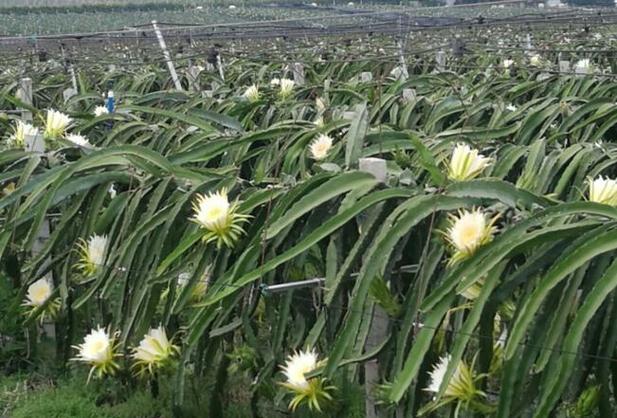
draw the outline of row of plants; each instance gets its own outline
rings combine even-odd
[[[202,70],[195,83],[184,59],[177,62],[184,91],[176,91],[163,63],[110,68],[94,61],[76,65],[79,93],[65,102],[62,93],[71,83],[70,75],[48,63],[33,63],[34,105],[28,106],[16,97],[18,68],[4,73],[0,108],[26,108],[35,115],[32,123],[19,122],[13,114],[0,119],[4,148],[1,155],[0,246],[5,293],[0,328],[5,373],[51,367],[55,373],[82,373],[84,383],[146,389],[172,381],[169,410],[178,416],[191,416],[197,395],[191,388],[207,376],[212,379],[208,411],[219,417],[229,405],[223,400],[227,383],[241,375],[251,382],[247,391],[251,403],[331,415],[344,413],[348,388],[360,384],[384,416],[446,415],[519,416],[614,416],[615,343],[614,292],[617,203],[614,136],[617,119],[612,78],[601,75],[606,63],[602,54],[573,53],[576,75],[553,74],[550,53],[518,51],[489,55],[480,50],[448,58],[449,70],[439,70],[433,53],[408,55],[404,72],[396,54],[358,56],[369,48],[387,47],[387,40],[374,38],[370,44],[327,45],[335,59],[322,59],[305,45],[293,52],[303,64],[304,82],[271,51],[257,54],[248,47],[225,59],[225,80],[215,71]],[[322,278],[323,285],[274,294],[268,285]],[[386,176],[383,182],[359,167],[366,158],[385,159]],[[100,95],[112,87],[117,107],[110,112]],[[367,383],[368,369],[378,362],[378,384]],[[26,151],[34,138],[45,142],[44,152]],[[51,353],[40,348],[51,341]]]

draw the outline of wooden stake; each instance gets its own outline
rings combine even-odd
[[[371,72],[362,72],[360,75],[360,81],[363,82],[371,82],[373,78],[373,76]]]
[[[32,106],[33,102],[32,85],[32,78],[24,78],[20,80],[19,87],[17,93],[17,97],[25,104]],[[32,123],[33,117],[32,113],[26,109],[22,109],[22,113],[21,118],[23,122],[28,123]]]
[[[305,77],[304,68],[302,63],[293,63],[291,69],[292,67],[292,71],[295,84],[299,86],[303,86],[305,83]]]
[[[404,88],[403,91],[402,96],[404,101],[408,103],[412,103],[416,101],[417,97],[415,89],[409,88]]]
[[[51,227],[50,225],[50,221],[46,218],[42,223],[36,239],[33,244],[32,251],[37,254],[43,251],[47,240],[49,239]],[[44,153],[45,149],[45,142],[42,134],[39,133],[35,135],[25,135],[25,150]],[[45,321],[41,327],[42,332],[49,338],[55,338],[56,332],[54,321]],[[53,278],[49,272],[43,278],[49,281],[49,283],[53,285]],[[46,269],[50,262],[48,257],[41,266],[40,269],[42,270]]]
[[[221,58],[220,53],[217,56],[217,65],[222,82],[223,81],[225,80],[224,76],[224,72]]]
[[[199,91],[201,90],[199,80],[199,75],[201,71],[201,68],[195,65],[190,64],[188,68],[187,73],[188,75],[189,87],[191,91]]]
[[[45,144],[43,136],[40,132],[36,135],[25,135],[25,151],[44,152],[45,150]]]
[[[64,48],[65,47],[61,47],[62,56],[65,64],[68,64],[68,68],[69,74],[71,77],[72,87],[75,92],[76,95],[78,91],[76,76],[73,65],[70,61],[67,60]]]
[[[72,88],[68,88],[63,91],[63,97],[65,104],[69,101],[71,97],[75,96],[77,93],[77,92],[74,88],[70,87]]]
[[[438,71],[445,71],[446,60],[446,56],[444,51],[438,51],[436,54],[436,66]]]
[[[570,61],[568,60],[560,60],[559,63],[559,72],[562,73],[566,73],[570,71]]]
[[[366,395],[365,400],[366,418],[378,418],[375,401],[374,390],[380,379],[379,372],[379,360],[375,358],[369,361],[364,364],[365,390]],[[369,351],[375,348],[385,340],[388,329],[388,317],[386,312],[379,306],[375,304],[373,308],[371,323],[365,346],[365,351]],[[387,168],[385,159],[375,158],[361,158],[359,161],[359,170],[371,173],[379,181],[383,183],[387,180]]]
[[[387,175],[387,171],[386,160],[379,158],[359,158],[359,170],[370,173],[381,183],[385,183]]]

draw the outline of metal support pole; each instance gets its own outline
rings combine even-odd
[[[306,280],[294,282],[284,283],[272,285],[265,285],[261,287],[261,291],[265,294],[276,293],[305,287],[309,287],[321,285],[325,282],[325,278],[315,278]]]
[[[170,73],[176,89],[180,91],[183,90],[177,74],[172,60],[166,45],[165,41],[161,32],[157,24],[157,20],[153,20],[152,23],[154,29],[159,43],[160,48],[161,48]]]
[[[321,285],[325,283],[325,278],[313,278],[300,281],[289,282],[271,285],[262,284],[261,291],[267,294],[270,293],[276,293],[299,288],[317,286]],[[386,169],[385,160],[377,158],[364,158],[360,160],[360,170],[370,172],[381,182],[385,182],[386,178]],[[409,273],[413,273],[417,272],[417,265],[405,265],[391,272],[396,274]],[[360,273],[351,273],[350,277],[357,277]]]

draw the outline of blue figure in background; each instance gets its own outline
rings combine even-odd
[[[114,113],[115,109],[115,101],[114,92],[110,89],[109,91],[108,89],[107,97],[105,101],[105,106],[108,111],[110,115]],[[106,121],[105,125],[108,130],[111,130],[113,126],[113,120],[109,120],[107,121]]]
[[[105,105],[109,113],[113,113],[115,109],[115,101],[114,94],[112,90],[109,90],[106,101]]]
[[[115,109],[115,101],[113,89],[113,82],[112,80],[108,80],[107,85],[107,91],[108,91],[105,103],[105,105],[109,113],[114,113]]]

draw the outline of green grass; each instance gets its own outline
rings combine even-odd
[[[133,392],[120,402],[108,403],[119,395],[111,391],[103,384],[97,382],[84,385],[83,375],[73,379],[62,378],[54,382],[45,379],[22,375],[5,376],[0,382],[0,406],[2,410],[2,416],[17,418],[92,418],[96,417],[105,418],[166,418],[171,416],[165,412],[168,398],[154,399],[147,393],[142,390]],[[117,391],[121,388],[110,386]]]
[[[0,378],[0,417],[27,418],[172,418],[171,408],[170,387],[163,382],[170,380],[161,379],[160,394],[155,399],[151,394],[147,385],[139,385],[135,387],[123,386],[112,380],[100,381],[93,381],[86,385],[84,375],[81,373],[73,377],[64,377],[54,381],[40,376],[21,374],[16,374]],[[236,376],[229,384],[229,388],[223,394],[225,401],[223,418],[241,418],[253,416],[250,401],[250,381]],[[337,416],[341,418],[359,418],[364,416],[364,403],[363,394],[357,385],[344,385],[341,391],[343,401],[336,405]],[[204,417],[204,411],[211,411],[207,403],[211,395],[202,389],[208,388],[207,382],[201,382],[195,388],[201,388],[201,399],[203,403],[199,405],[184,405],[183,415],[187,418]],[[266,418],[282,418],[287,416],[284,405],[276,406],[264,398],[258,405],[258,416]],[[300,410],[291,416],[298,418],[315,418],[329,415]]]

